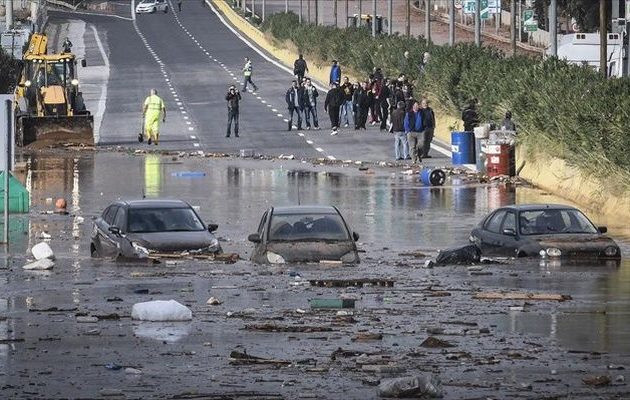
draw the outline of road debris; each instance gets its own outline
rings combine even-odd
[[[230,364],[234,364],[238,365],[243,364],[262,364],[285,365],[289,365],[292,363],[289,361],[283,360],[267,359],[259,357],[252,356],[247,354],[246,352],[233,351],[230,353],[229,360]]]
[[[268,323],[264,324],[255,324],[247,325],[242,329],[247,330],[255,331],[278,332],[304,333],[321,332],[330,332],[334,330],[330,327],[322,326],[313,326],[301,325],[285,326]]]
[[[330,309],[351,308],[355,307],[355,299],[310,299],[310,305],[312,309]]]
[[[153,260],[159,261],[163,259],[190,259],[211,261],[218,262],[222,262],[226,264],[233,264],[237,262],[240,258],[239,254],[235,253],[208,254],[204,254],[191,252],[184,252],[179,254],[165,253],[150,253],[152,254],[148,257]]]
[[[49,259],[54,260],[54,253],[48,244],[44,242],[41,242],[36,245],[32,247],[31,252],[32,253],[36,260]]]
[[[44,259],[41,259],[25,265],[22,268],[26,270],[49,270],[53,268],[55,264],[53,260],[46,258],[42,258]]]
[[[207,300],[206,304],[214,306],[217,305],[221,305],[222,303],[218,298],[214,297],[211,297]]]
[[[353,336],[351,340],[354,341],[358,341],[362,342],[363,341],[369,341],[382,340],[383,338],[383,334],[381,333],[359,333],[354,336]]]
[[[125,374],[138,375],[142,374],[142,371],[138,369],[129,367],[128,367],[124,369]]]
[[[420,345],[421,347],[430,348],[449,348],[454,347],[456,346],[447,341],[431,336],[428,337],[428,338],[423,341]]]
[[[494,300],[528,300],[551,301],[557,301],[562,302],[573,299],[570,295],[556,294],[546,294],[540,293],[540,294],[520,292],[483,292],[474,294],[473,299]]]
[[[422,376],[414,376],[383,380],[378,387],[378,392],[379,396],[389,398],[438,398],[442,397],[442,390],[441,383],[438,377],[433,375],[424,375]]]
[[[475,245],[466,245],[466,246],[441,250],[438,254],[435,261],[436,265],[468,265],[478,263],[481,259],[481,250]]]
[[[391,279],[366,278],[360,279],[313,279],[309,280],[311,286],[326,287],[362,287],[366,285],[378,286],[393,287],[395,281]]]
[[[590,386],[599,387],[608,386],[611,382],[611,381],[610,377],[606,376],[602,375],[604,376],[592,376],[586,377],[582,379],[583,383]]]
[[[163,301],[161,300],[152,301],[133,304],[131,318],[135,320],[148,321],[185,321],[192,320],[192,312],[190,309],[174,300]]]

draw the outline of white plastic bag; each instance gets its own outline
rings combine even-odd
[[[23,266],[23,269],[28,270],[48,270],[53,268],[54,266],[54,262],[47,258],[46,258],[27,264]]]
[[[185,321],[192,320],[192,312],[190,309],[174,300],[162,301],[164,300],[158,300],[133,304],[131,316],[133,320],[150,321],[156,321],[160,322],[165,321]]]
[[[49,259],[54,259],[54,254],[52,250],[48,244],[44,242],[40,242],[31,249],[31,251],[36,260],[41,260],[46,258]]]

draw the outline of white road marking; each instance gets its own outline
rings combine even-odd
[[[310,144],[308,145],[313,145],[314,142],[311,140],[306,140],[306,143]]]
[[[283,117],[283,114],[279,114],[278,112],[277,116],[279,117]]]
[[[318,147],[314,149],[319,152],[323,152],[324,151],[321,147]]]

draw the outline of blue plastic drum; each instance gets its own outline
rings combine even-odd
[[[424,185],[429,186],[442,186],[446,179],[446,175],[444,171],[440,169],[436,168],[430,168],[428,167],[421,170],[420,175],[421,180]]]
[[[452,162],[455,165],[472,164],[476,163],[475,145],[474,132],[458,132],[456,131],[451,133],[451,140]]]

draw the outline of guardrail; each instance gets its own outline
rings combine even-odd
[[[74,11],[76,11],[79,6],[84,2],[82,1],[78,1],[75,5],[75,1],[71,1],[73,2],[71,3],[65,1],[57,0],[46,0],[46,3],[68,8]]]

